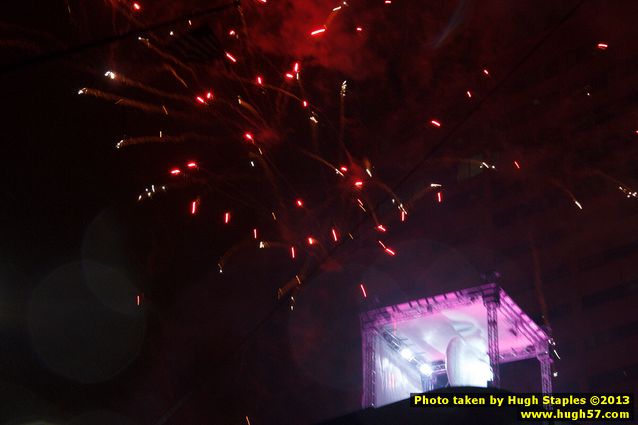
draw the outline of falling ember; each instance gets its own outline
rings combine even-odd
[[[483,69],[483,71],[482,71],[484,75],[489,76],[489,72],[488,69]]]
[[[206,104],[206,102],[202,97],[198,96],[197,95],[196,99],[199,103],[204,104]]]
[[[360,285],[360,288],[362,292],[364,298],[367,298],[367,295],[366,290],[362,282]]]
[[[438,191],[440,192],[437,192],[437,199],[439,203],[442,203],[442,192]]]
[[[195,215],[197,212],[198,201],[197,200],[193,200],[191,204],[191,209],[190,211],[192,215]]]
[[[181,172],[181,170],[177,168],[173,169],[170,172],[171,175],[179,175]]]
[[[638,192],[633,191],[633,192],[630,190],[621,186],[619,186],[619,191],[620,189],[623,193],[627,195],[627,198],[634,197],[632,198],[637,198],[638,196]]]
[[[344,166],[342,166],[341,165],[340,170],[345,173],[346,172],[348,171],[348,168]],[[638,129],[637,132],[638,134]]]
[[[308,103],[305,99],[302,103],[302,104],[305,109],[308,105]]]
[[[356,188],[361,188],[363,186],[363,182],[359,180],[360,181],[356,181],[354,184],[354,186],[358,187]]]
[[[361,32],[363,30],[362,27],[358,27],[357,26],[356,31]]]
[[[311,36],[315,36],[320,34],[326,31],[326,29],[325,28],[321,28],[316,30],[315,30],[310,33]]]
[[[105,76],[113,80],[114,79],[116,78],[116,74],[115,73],[111,71],[107,71],[105,74]]]
[[[402,210],[400,214],[401,218],[401,221],[404,222],[407,214],[406,213],[406,212]]]
[[[517,169],[520,169],[520,166],[518,162],[516,161],[514,161],[514,164]]]
[[[468,98],[472,98],[472,93],[468,90],[467,92],[466,90],[466,94]]]
[[[394,251],[391,249],[386,247],[384,250],[385,250],[385,252],[392,256],[395,256],[396,255],[395,251]]]
[[[136,295],[136,305],[139,306],[141,305],[141,297],[140,295]]]
[[[230,30],[229,33],[230,36],[233,36],[237,33],[233,30]]]
[[[252,134],[247,132],[247,133],[244,134],[245,139],[252,141],[254,140]]]
[[[253,235],[254,239],[257,239],[258,235],[257,229],[255,229],[257,228],[253,229]]]
[[[291,258],[294,259],[295,259],[295,249],[293,245],[290,250],[291,252]]]
[[[192,161],[190,162],[188,162],[187,165],[188,168],[197,168],[197,163]]]
[[[286,78],[291,79],[295,78],[294,77],[294,75],[290,73],[287,73],[285,74]]]
[[[206,99],[213,99],[213,95],[212,92],[207,92],[206,95]]]
[[[440,127],[441,127],[441,126],[440,122],[439,122],[435,120],[431,120],[430,122],[433,126]]]
[[[331,232],[332,234],[333,240],[336,242],[338,242],[338,236],[335,228],[332,228]]]
[[[295,63],[294,64],[293,69],[295,73],[299,72],[299,63],[297,62]]]
[[[299,207],[303,207],[303,201],[300,199],[299,198],[296,202],[296,205]]]
[[[603,50],[607,49],[608,47],[608,45],[604,43],[598,43],[597,46],[598,49]]]
[[[141,5],[138,3],[133,3],[133,6],[134,10],[138,10],[137,11],[141,10]]]
[[[311,237],[307,237],[309,238],[307,240],[309,245],[313,245],[315,243],[315,239]]]
[[[576,200],[574,200],[575,205],[580,209],[582,210],[583,208],[581,204]]]
[[[257,79],[256,78],[258,84],[261,85],[263,84],[263,80],[261,76],[258,76]]]
[[[228,59],[234,63],[238,62],[237,61],[235,57],[230,54],[231,53],[226,52],[226,54],[225,54]]]
[[[386,232],[388,230],[382,225],[380,224],[375,228],[382,232]]]
[[[227,224],[229,223],[230,219],[230,212],[225,212],[224,217],[224,223]]]

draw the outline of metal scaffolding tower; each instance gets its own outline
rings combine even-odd
[[[495,284],[490,284],[483,287],[483,302],[486,308],[487,322],[488,346],[488,352],[492,374],[492,386],[498,388],[500,385],[500,376],[499,367],[500,361],[499,346],[498,327],[497,312],[500,305],[499,287]]]
[[[549,347],[547,341],[539,341],[536,346],[536,355],[538,360],[539,360],[541,372],[541,386],[542,394],[546,395],[552,393],[552,361],[551,357],[549,353]]]

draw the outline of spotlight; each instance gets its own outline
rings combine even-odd
[[[419,366],[419,372],[423,375],[427,376],[431,376],[433,372],[433,371],[432,367],[428,364],[426,363],[424,363]]]
[[[412,351],[408,348],[404,348],[400,351],[400,355],[405,359],[408,360],[412,360],[414,357],[414,355]]]

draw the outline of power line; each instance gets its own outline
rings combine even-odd
[[[581,0],[560,19],[509,71],[493,86],[457,124],[453,126],[450,130],[440,141],[430,148],[422,158],[396,183],[393,191],[395,192],[417,171],[422,167],[424,163],[442,148],[444,144],[448,142],[457,131],[464,126],[467,121],[480,109],[482,105],[498,91],[536,52],[563,24],[573,16],[576,12],[587,0]]]
[[[128,31],[123,33],[92,41],[60,50],[42,54],[11,64],[0,66],[0,75],[6,74],[44,63],[58,60],[90,50],[119,42],[131,38],[138,37],[144,34],[168,27],[193,19],[199,18],[221,12],[231,7],[240,5],[240,0],[234,0],[233,2],[218,6],[189,13],[176,18],[158,23],[147,27],[134,29]]]

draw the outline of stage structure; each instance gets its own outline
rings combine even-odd
[[[446,386],[499,387],[499,364],[533,358],[537,358],[540,363],[542,392],[547,394],[552,392],[551,359],[549,350],[553,348],[553,341],[547,333],[523,312],[519,306],[495,283],[480,286],[368,311],[361,315],[361,322],[363,357],[363,407],[377,407],[408,398],[410,393],[427,391]]]

